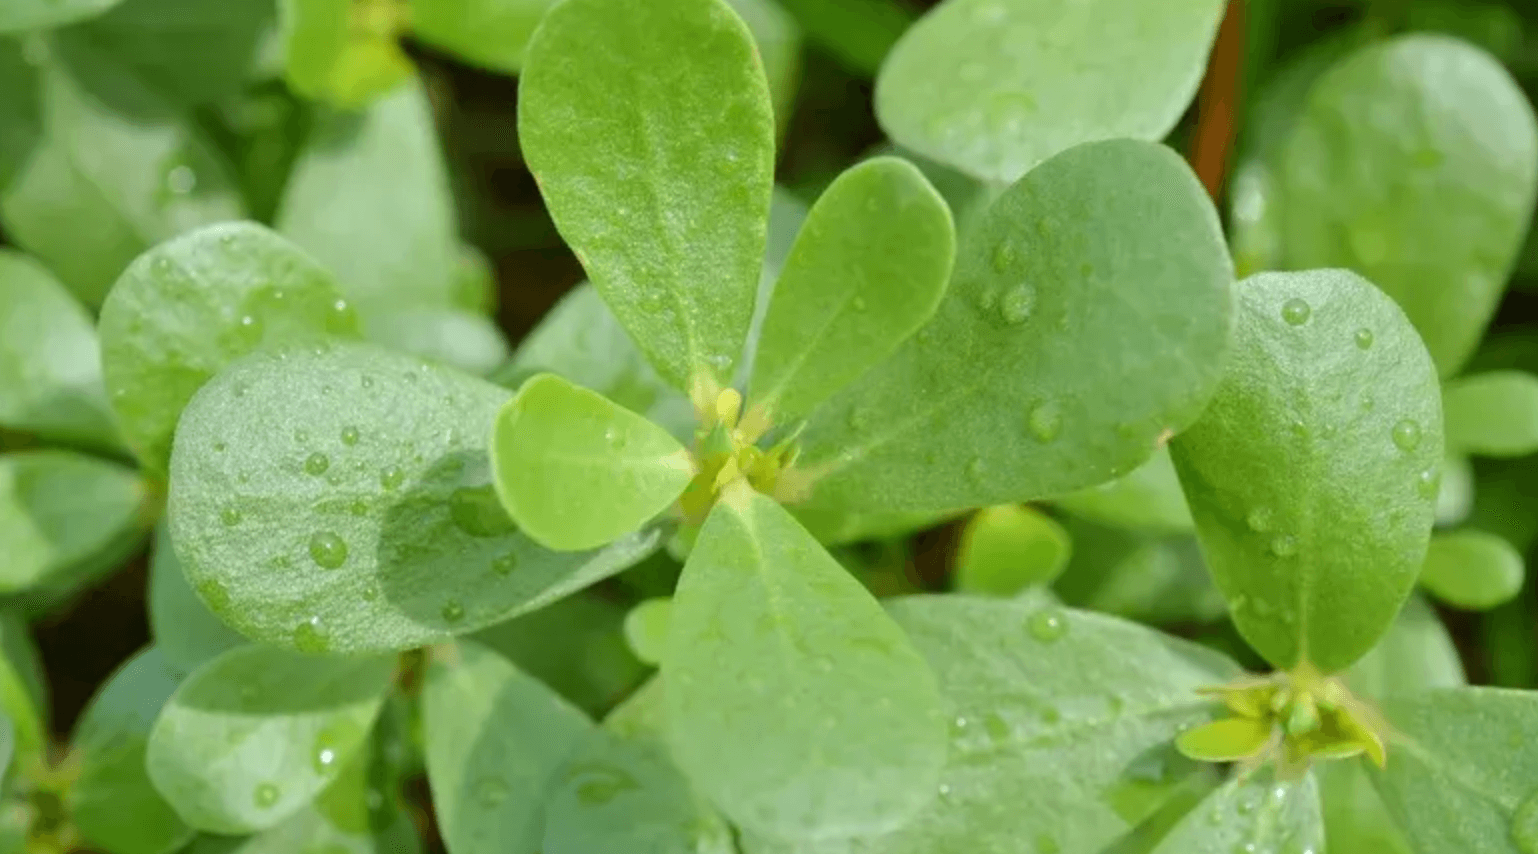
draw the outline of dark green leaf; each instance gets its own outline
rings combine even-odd
[[[172,548],[164,524],[157,527],[151,557],[148,607],[151,631],[157,651],[168,666],[184,675],[193,671],[207,661],[229,650],[247,643],[246,639],[219,620],[193,591]]]
[[[520,142],[556,223],[612,309],[665,380],[688,391],[698,406],[711,404],[714,389],[729,382],[751,318],[764,247],[773,171],[773,120],[767,85],[746,26],[721,0],[568,0],[551,9],[529,47],[520,88]]]
[[[1073,557],[1053,588],[1067,604],[1156,625],[1215,622],[1226,616],[1227,604],[1211,577],[1194,536],[1158,537],[1071,519],[1065,525],[1074,546]]]
[[[598,714],[609,708],[639,683],[648,670],[629,652],[622,631],[625,609],[604,598],[586,591],[473,634],[472,639],[491,648],[510,659],[520,669],[544,683],[590,714]]]
[[[1420,576],[1421,584],[1440,601],[1465,610],[1487,610],[1509,601],[1520,592],[1525,574],[1523,556],[1505,540],[1497,535],[1470,529],[1435,535],[1431,540]]]
[[[255,353],[215,377],[189,404],[177,432],[169,488],[169,528],[190,582],[213,611],[247,637],[306,650],[346,653],[404,649],[444,640],[537,608],[620,571],[647,554],[661,542],[658,531],[648,530],[596,553],[556,554],[540,548],[517,531],[493,492],[486,448],[497,411],[510,393],[483,381],[365,344],[319,345]]]
[[[410,0],[412,33],[424,42],[447,51],[471,63],[495,70],[513,73],[519,71],[529,39],[553,0]]]
[[[1447,446],[1450,451],[1484,456],[1505,457],[1525,456],[1538,450],[1538,377],[1519,371],[1495,371],[1451,380],[1443,387],[1443,405]]]
[[[0,542],[5,544],[7,559],[0,571],[0,592],[17,592],[98,570],[100,563],[123,557],[148,530],[146,488],[135,472],[112,462],[63,451],[30,451],[0,455]]]
[[[1154,533],[1180,533],[1192,531],[1193,523],[1177,475],[1167,450],[1161,447],[1148,461],[1125,476],[1094,487],[1057,498],[1052,503],[1071,514],[1100,524]]]
[[[1280,669],[1308,662],[1328,674],[1345,668],[1371,648],[1388,628],[1419,572],[1430,530],[1442,451],[1439,391],[1434,366],[1406,317],[1388,297],[1357,275],[1339,270],[1257,275],[1239,284],[1239,331],[1228,375],[1202,420],[1175,440],[1172,449],[1210,568],[1229,601],[1237,628],[1262,656]]]
[[[874,75],[892,46],[910,25],[915,17],[909,7],[895,0],[843,0],[834,4],[817,0],[778,0],[779,4],[791,13],[810,38],[852,70],[866,77]]]

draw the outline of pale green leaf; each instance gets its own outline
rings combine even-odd
[[[149,734],[147,765],[150,780],[187,823],[199,829],[220,833],[245,833],[273,826],[311,801],[364,749],[368,734],[391,678],[395,662],[388,657],[360,658],[311,657],[267,646],[245,646],[220,655],[189,676],[171,696]]]
[[[674,502],[694,476],[694,464],[687,450],[662,428],[592,392],[550,373],[530,378],[498,414],[490,446],[492,476],[503,505],[530,538],[550,549],[573,551],[597,548],[638,530]]]
[[[1448,854],[1477,851],[1481,854],[1529,854],[1538,849],[1538,719],[1538,692],[1485,688],[1453,688],[1407,696],[1386,702],[1382,709],[1397,734],[1390,745],[1386,769],[1368,769],[1388,809],[1420,854]]]
[[[28,633],[28,625],[9,611],[0,613],[0,711],[9,721],[15,755],[30,762],[42,762],[49,739],[49,698],[40,657]]]
[[[931,316],[945,291],[955,253],[954,231],[946,204],[917,168],[897,158],[882,157],[866,161],[842,173],[814,204],[776,284],[754,356],[747,418],[769,424],[794,422],[884,359]]]
[[[1447,456],[1443,463],[1436,501],[1435,518],[1437,526],[1451,526],[1463,523],[1472,511],[1475,499],[1475,475],[1471,458],[1453,453]],[[1444,420],[1446,409],[1444,400]]]
[[[941,703],[933,675],[905,636],[864,589],[779,505],[738,481],[728,488],[707,520],[680,579],[671,609],[669,639],[663,662],[669,740],[680,767],[736,824],[764,833],[804,840],[892,830],[934,799],[945,748]]]
[[[470,642],[435,652],[423,691],[425,750],[433,803],[448,849],[455,854],[492,854],[539,849],[544,799],[556,772],[594,727],[584,715],[538,681],[522,673],[496,653]]]
[[[89,314],[42,265],[22,254],[0,249],[0,426],[56,439],[109,446],[116,443],[116,431],[104,391],[99,343]]]
[[[218,375],[187,405],[172,456],[168,508],[171,535],[193,588],[220,617],[247,637],[311,651],[360,652],[405,649],[443,640],[542,606],[617,572],[648,554],[661,542],[658,531],[645,531],[596,553],[549,553],[518,532],[494,495],[486,449],[498,409],[510,393],[481,380],[363,344],[318,345],[255,353]]]
[[[1055,520],[1034,508],[1016,505],[1000,505],[979,510],[966,524],[955,559],[955,586],[959,592],[1006,596],[1014,595],[1031,586],[1048,584],[1061,573],[1070,558],[1071,542],[1067,533]]]
[[[1454,452],[1497,457],[1524,456],[1538,450],[1538,377],[1521,371],[1494,371],[1450,380],[1443,388],[1443,405],[1447,447]]]
[[[773,121],[767,85],[746,25],[720,0],[567,0],[551,9],[529,46],[520,87],[519,140],[557,226],[612,309],[663,377],[696,398],[730,379],[750,322],[763,254],[773,172]]]
[[[286,59],[285,78],[294,91],[308,98],[320,100],[347,109],[357,109],[393,90],[412,88],[404,84],[414,75],[414,67],[396,40],[406,23],[407,5],[401,2],[354,2],[350,0],[279,0],[279,16]]]
[[[1099,524],[1153,533],[1181,533],[1193,530],[1193,523],[1178,478],[1167,449],[1161,447],[1148,461],[1123,477],[1054,499],[1055,505],[1071,514]]]
[[[1463,686],[1466,682],[1460,656],[1440,618],[1420,595],[1411,595],[1388,632],[1371,651],[1353,665],[1346,675],[1348,686],[1360,696],[1373,699],[1416,694],[1432,689]]]
[[[1318,781],[1325,828],[1324,852],[1367,852],[1371,854],[1411,854],[1411,848],[1398,825],[1388,812],[1367,774],[1365,763],[1354,761],[1333,761],[1316,764],[1312,774]]]
[[[665,654],[670,629],[671,613],[671,598],[657,597],[642,601],[634,606],[625,616],[623,627],[627,644],[638,659],[647,664],[656,665],[661,662]]]
[[[191,588],[172,547],[165,524],[158,525],[150,558],[148,606],[151,633],[158,653],[169,667],[183,675],[190,673],[209,660],[248,641],[217,618]]]
[[[1403,313],[1388,297],[1354,273],[1339,271],[1259,274],[1240,283],[1238,334],[1226,381],[1201,420],[1171,445],[1208,563],[1230,604],[1238,631],[1266,660],[1283,669],[1308,661],[1327,674],[1344,669],[1373,646],[1389,626],[1419,573],[1430,532],[1442,452],[1439,391],[1433,363]]]
[[[102,14],[123,0],[7,0],[5,7],[0,12],[0,33],[24,32],[55,27]]]
[[[506,362],[510,352],[506,338],[493,320],[484,315],[452,307],[415,306],[401,311],[371,313],[364,328],[367,337],[381,345],[470,373],[483,376],[491,373]]]
[[[1228,606],[1212,579],[1194,536],[1155,537],[1121,528],[1106,527],[1071,518],[1064,525],[1074,545],[1072,558],[1053,589],[1070,605],[1156,625],[1179,623],[1212,623],[1224,618]]]
[[[1181,821],[1152,852],[1156,854],[1244,854],[1251,852],[1323,853],[1325,849],[1319,785],[1310,773],[1297,783],[1281,783],[1262,776],[1246,780],[1237,776],[1210,795]]]
[[[453,201],[428,99],[422,84],[404,85],[360,114],[328,114],[320,116],[294,166],[275,219],[275,228],[310,253],[335,274],[347,296],[358,304],[366,323],[373,312],[416,305],[441,307],[454,305],[455,276],[460,247]]]
[[[370,803],[381,793],[372,787],[366,756],[360,755],[342,769],[335,780],[313,800],[277,825],[245,838],[202,836],[189,850],[189,854],[345,854],[417,854],[421,849],[410,821],[397,810],[382,811],[373,808]],[[391,835],[392,844],[385,844],[386,834]]]
[[[1520,592],[1525,575],[1523,556],[1504,539],[1496,535],[1472,529],[1436,534],[1431,540],[1420,575],[1421,585],[1440,601],[1461,609],[1481,611],[1490,609],[1511,600]]]
[[[69,812],[75,824],[87,840],[111,854],[167,854],[184,846],[194,833],[151,784],[145,765],[146,748],[152,726],[181,678],[157,650],[152,646],[134,656],[114,674],[91,701],[76,728],[71,744],[80,763],[79,777],[69,791]]]
[[[776,0],[726,0],[742,18],[752,34],[762,62],[770,93],[779,136],[783,138],[792,116],[801,76],[802,33],[794,17]]]
[[[1154,5],[1140,0],[1083,0],[1071,4],[1048,0],[947,0],[909,29],[884,62],[877,82],[876,109],[883,128],[900,144],[981,178],[1012,183],[1042,160],[1081,143],[1123,137],[1156,141],[1170,132],[1196,92],[1224,6],[1220,0],[1168,0]]]
[[[6,559],[0,567],[0,592],[17,592],[44,585],[53,585],[75,576],[92,574],[104,565],[125,557],[149,530],[147,489],[135,472],[116,463],[63,451],[43,450],[0,455],[0,542],[5,544]]]
[[[194,393],[215,374],[246,353],[267,346],[328,335],[354,336],[358,327],[355,316],[328,273],[301,250],[265,227],[248,221],[208,226],[157,246],[136,259],[120,277],[103,304],[100,325],[106,385],[127,443],[150,470],[165,471],[179,415]]]
[[[883,363],[819,409],[804,434],[800,470],[811,491],[804,507],[836,511],[949,510],[1049,497],[1084,488],[1130,471],[1148,459],[1167,438],[1196,419],[1220,381],[1231,334],[1231,269],[1211,204],[1190,170],[1169,148],[1125,140],[1084,145],[1046,162],[1004,193],[968,235],[949,288],[933,319]]]
[[[1350,267],[1371,279],[1402,305],[1423,338],[1443,377],[1455,374],[1475,348],[1499,300],[1525,235],[1538,189],[1538,124],[1522,91],[1495,59],[1466,43],[1440,35],[1413,34],[1367,46],[1338,64],[1316,82],[1283,154],[1280,169],[1282,263],[1288,268]]]
[[[412,34],[424,42],[444,50],[470,63],[494,70],[512,73],[519,71],[529,39],[553,0],[410,0]]]

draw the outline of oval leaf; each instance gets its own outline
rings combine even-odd
[[[896,158],[880,156],[841,173],[812,208],[775,286],[754,357],[749,402],[765,425],[797,421],[838,390],[887,357],[933,313],[946,287],[955,253],[955,239],[948,206],[915,166]]]
[[[662,428],[594,393],[550,373],[531,378],[498,414],[491,438],[491,467],[497,492],[511,516],[533,540],[551,549],[573,551],[600,547],[639,529],[675,501],[695,474],[691,454]]]
[[[414,76],[414,67],[397,40],[407,22],[408,6],[403,3],[371,3],[365,6],[346,0],[279,0],[286,80],[296,93],[347,109],[357,109],[398,87]]]
[[[663,662],[669,740],[681,768],[736,824],[784,838],[838,837],[897,828],[933,798],[945,752],[940,700],[933,675],[903,634],[868,593],[779,505],[738,481],[726,489],[702,529],[680,579],[671,610],[668,645]]]
[[[1261,777],[1236,777],[1210,795],[1184,818],[1153,850],[1152,854],[1243,854],[1247,852],[1322,852],[1326,851],[1319,788],[1314,776],[1310,773],[1295,783],[1283,783]]]
[[[1455,607],[1467,610],[1488,610],[1511,600],[1520,592],[1525,575],[1523,556],[1503,538],[1486,532],[1470,529],[1433,536],[1430,543],[1420,577],[1422,585],[1439,600]]]
[[[1171,448],[1211,571],[1229,601],[1237,629],[1262,656],[1282,670],[1308,661],[1327,674],[1344,669],[1373,646],[1388,628],[1419,573],[1431,527],[1442,449],[1439,393],[1434,365],[1400,308],[1368,282],[1346,270],[1257,275],[1239,284],[1239,331],[1227,378],[1200,422],[1176,439]]]
[[[149,526],[146,488],[134,471],[104,460],[63,451],[31,451],[0,455],[0,542],[5,544],[7,558],[0,570],[0,592],[16,592],[92,573],[99,565],[125,557]]]
[[[1036,499],[1078,490],[1131,471],[1198,416],[1220,380],[1230,337],[1231,269],[1213,208],[1195,177],[1171,150],[1147,142],[1115,141],[1080,146],[1040,166],[1003,194],[970,233],[946,296],[932,319],[890,358],[821,408],[806,430],[800,468],[811,490],[805,506],[819,511],[948,510]]]
[[[551,9],[530,43],[520,84],[519,139],[555,222],[611,308],[663,378],[709,404],[708,388],[727,384],[749,326],[764,249],[773,170],[773,119],[765,76],[746,25],[720,0],[567,0]]]
[[[1402,306],[1423,337],[1443,377],[1455,374],[1475,348],[1499,300],[1526,233],[1538,190],[1538,122],[1520,88],[1496,59],[1466,43],[1440,35],[1414,34],[1371,45],[1343,60],[1316,83],[1283,152],[1280,172],[1282,261],[1288,268],[1351,267],[1379,285]]]
[[[426,763],[433,803],[448,849],[456,854],[502,854],[509,851],[535,851],[541,842],[543,804],[554,774],[593,728],[587,717],[538,681],[526,675],[496,653],[470,642],[435,653],[423,691]]]
[[[263,346],[327,335],[356,335],[356,318],[325,270],[286,240],[257,223],[239,222],[208,226],[158,246],[135,259],[114,286],[103,305],[100,322],[106,383],[126,441],[150,469],[162,471],[166,468],[178,419],[188,400],[212,376],[244,354]]]
[[[956,587],[960,592],[1007,596],[1015,595],[1031,586],[1048,584],[1059,575],[1070,559],[1071,545],[1067,532],[1054,520],[1033,508],[1015,505],[1001,505],[980,510],[966,523],[956,557]]]
[[[555,554],[542,549],[515,529],[492,489],[486,446],[497,411],[509,392],[478,379],[363,344],[320,344],[251,355],[209,382],[187,407],[177,432],[171,467],[168,508],[171,535],[192,586],[221,619],[252,639],[310,651],[359,652],[404,649],[444,640],[546,604],[625,568],[657,547],[661,535],[646,531],[596,553]]]
[[[1209,723],[1184,732],[1176,739],[1176,747],[1186,756],[1206,762],[1232,762],[1255,756],[1265,749],[1273,731],[1273,723],[1266,719],[1240,718],[1227,718]]]
[[[1170,132],[1197,90],[1224,5],[1220,0],[1167,0],[1156,5],[1136,0],[1093,0],[1065,3],[1054,0],[947,0],[909,29],[883,64],[877,81],[876,108],[882,127],[900,144],[980,178],[1010,183],[1056,153],[1085,142],[1123,137],[1157,141]]]
[[[471,63],[494,70],[515,73],[520,70],[527,43],[553,0],[411,0],[411,22],[413,35],[427,43],[447,51]]]
[[[363,747],[390,680],[395,662],[386,657],[355,659],[309,657],[267,646],[248,646],[226,652],[189,676],[169,699],[149,735],[147,766],[150,779],[186,822],[202,830],[223,834],[246,833],[272,826],[296,812],[337,777]]]
[[[1496,457],[1525,456],[1538,450],[1538,377],[1519,371],[1495,371],[1451,380],[1443,386],[1443,404],[1447,447],[1450,451]]]

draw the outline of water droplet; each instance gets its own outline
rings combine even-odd
[[[196,589],[199,595],[212,611],[219,612],[226,610],[229,605],[230,599],[226,586],[220,582],[212,579],[206,579],[196,583]]]
[[[152,272],[160,276],[166,276],[170,274],[173,269],[172,263],[167,257],[158,257],[152,264]]]
[[[1006,291],[1000,301],[1000,316],[1006,324],[1015,325],[1022,323],[1030,318],[1034,310],[1036,299],[1036,290],[1028,284],[1020,284]]]
[[[1413,451],[1419,445],[1422,435],[1421,427],[1415,422],[1407,418],[1396,423],[1392,429],[1392,439],[1395,445],[1405,452]]]
[[[1271,542],[1270,546],[1272,553],[1279,557],[1289,557],[1296,553],[1297,549],[1297,541],[1295,537],[1289,534],[1278,534]]]
[[[216,442],[213,446],[213,450],[217,453],[222,453],[226,451],[227,447],[226,443],[222,442]]]
[[[866,300],[860,296],[856,296],[851,300],[851,305],[854,310],[862,312],[866,310],[867,306]]]
[[[996,272],[1001,273],[1007,273],[1016,260],[1016,249],[1010,241],[1006,240],[1000,242],[995,249],[993,257],[993,265]]]
[[[641,295],[639,302],[641,309],[648,312],[658,312],[663,306],[664,302],[664,298],[660,291],[650,290]]]
[[[1358,348],[1363,350],[1367,350],[1371,348],[1375,340],[1373,332],[1369,329],[1364,327],[1356,330],[1353,337],[1355,343]]]
[[[238,322],[237,331],[241,339],[248,344],[253,344],[262,338],[264,325],[259,317],[252,315],[243,315]]]
[[[955,737],[966,732],[970,724],[969,720],[964,716],[957,716],[952,722],[950,727],[952,736]]]
[[[637,789],[638,785],[630,775],[617,768],[603,766],[601,767],[589,767],[579,772],[584,778],[576,787],[576,793],[579,801],[584,804],[596,806],[606,804],[625,791]]]
[[[312,751],[312,765],[316,773],[324,776],[331,772],[336,762],[338,755],[335,735],[327,730],[322,730],[317,736]]]
[[[454,491],[450,497],[449,508],[451,519],[460,530],[473,537],[492,537],[512,533],[514,525],[490,484],[478,487],[462,487]]]
[[[340,437],[343,444],[349,446],[353,446],[357,444],[360,437],[360,433],[358,428],[354,426],[347,426],[342,429]]]
[[[1236,806],[1236,811],[1241,815],[1248,815],[1254,812],[1258,808],[1260,801],[1259,795],[1253,792],[1247,792],[1241,796]]]
[[[1045,643],[1052,643],[1062,638],[1068,632],[1068,625],[1061,612],[1055,609],[1050,608],[1037,611],[1028,618],[1027,626],[1030,634],[1035,640]]]
[[[952,791],[950,785],[942,783],[938,789],[938,794],[941,799],[949,799]]]
[[[497,558],[492,562],[491,569],[497,575],[505,577],[510,575],[516,570],[518,563],[517,553],[509,552]]]
[[[326,531],[314,533],[309,540],[308,551],[313,561],[319,566],[326,569],[335,569],[341,567],[346,561],[348,554],[348,546],[342,538],[333,532]]]
[[[324,453],[316,452],[309,455],[306,459],[303,465],[304,471],[308,474],[314,476],[319,476],[324,474],[328,469],[330,465],[330,460]]]
[[[985,473],[985,465],[983,461],[980,457],[975,457],[967,463],[966,470],[968,476],[975,480],[981,479]]]
[[[294,645],[299,651],[313,654],[326,652],[329,648],[329,639],[321,628],[321,621],[319,616],[313,616],[296,626],[293,635]]]
[[[1061,409],[1055,402],[1048,401],[1037,404],[1030,409],[1027,418],[1027,428],[1034,439],[1044,444],[1052,442],[1059,436],[1061,429]]]
[[[279,788],[271,783],[262,783],[255,787],[253,794],[253,803],[259,808],[266,809],[276,805],[281,795]]]
[[[363,589],[360,594],[364,600],[370,602],[375,601],[381,596],[381,591],[377,585],[370,584]]]
[[[1311,307],[1306,301],[1300,298],[1293,298],[1284,302],[1281,311],[1281,315],[1285,322],[1294,326],[1301,326],[1309,321],[1311,314]]]
[[[392,491],[398,488],[403,484],[405,477],[404,471],[399,466],[389,466],[381,472],[380,479],[381,486],[388,491]]]
[[[505,801],[510,794],[510,787],[502,777],[484,777],[475,784],[474,791],[476,801],[483,807],[496,807]]]
[[[990,738],[996,741],[1007,741],[1011,734],[1011,729],[1007,721],[1001,716],[991,711],[983,719],[984,730]]]
[[[1422,471],[1417,477],[1417,491],[1423,498],[1434,499],[1438,495],[1441,477],[1439,469],[1432,468]]]
[[[238,525],[242,521],[243,515],[241,511],[232,504],[223,508],[220,512],[220,519],[223,524],[228,527],[233,527]]]
[[[188,195],[196,189],[198,181],[197,174],[191,166],[184,164],[179,164],[166,172],[166,188],[172,195],[183,196]]]
[[[997,294],[991,289],[985,289],[978,295],[977,304],[979,309],[985,313],[989,313],[993,311],[997,302]]]
[[[1520,803],[1514,812],[1510,832],[1513,841],[1523,854],[1538,854],[1538,792],[1534,792]]]
[[[1246,524],[1251,531],[1258,533],[1270,531],[1274,523],[1273,513],[1269,508],[1261,506],[1253,509],[1246,515]]]
[[[452,623],[456,623],[463,619],[465,615],[465,610],[462,604],[455,600],[449,600],[442,606],[441,615],[445,622]]]

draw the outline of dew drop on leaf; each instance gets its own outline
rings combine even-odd
[[[309,553],[313,561],[319,566],[326,569],[337,569],[345,563],[348,555],[348,548],[346,542],[338,535],[333,532],[323,531],[312,534],[308,546]]]
[[[489,808],[498,806],[506,800],[510,793],[510,787],[503,778],[496,776],[481,778],[475,785],[474,790],[475,799],[481,806]]]
[[[851,302],[851,307],[856,311],[862,312],[866,310],[867,306],[866,300],[860,296],[855,296]]]
[[[497,558],[491,563],[492,571],[497,575],[505,577],[510,575],[516,570],[518,563],[517,553],[509,552]]]
[[[957,716],[951,723],[950,731],[953,738],[957,737],[965,733],[969,727],[970,723],[965,716]]]
[[[978,297],[977,303],[980,310],[986,313],[993,311],[997,303],[997,295],[993,290],[988,289],[981,292]]]
[[[1296,553],[1297,549],[1297,541],[1295,537],[1289,534],[1278,534],[1271,542],[1271,550],[1277,557],[1289,557]]]
[[[442,606],[441,613],[443,619],[447,622],[452,623],[456,623],[463,619],[465,615],[465,610],[462,604],[455,600],[449,600]]]
[[[253,794],[253,802],[257,807],[265,809],[274,806],[279,800],[281,793],[276,785],[269,783],[262,783],[255,787]]]
[[[455,525],[466,534],[475,537],[493,537],[510,533],[514,528],[514,524],[497,497],[493,486],[488,484],[480,487],[460,487],[450,496],[449,505],[450,516]]]
[[[317,736],[312,752],[312,765],[316,773],[320,775],[327,775],[335,765],[337,757],[336,740],[334,735],[326,730],[322,730]]]
[[[1271,510],[1266,507],[1256,507],[1249,512],[1246,517],[1246,524],[1251,531],[1258,533],[1263,533],[1271,530],[1273,523],[1273,516]]]
[[[1054,441],[1061,432],[1061,412],[1056,403],[1048,401],[1033,406],[1027,415],[1027,428],[1034,439],[1044,444]]]
[[[1422,437],[1422,431],[1420,425],[1410,419],[1404,419],[1394,425],[1391,432],[1394,444],[1402,450],[1407,452],[1412,451],[1419,445]]]
[[[1035,640],[1045,643],[1052,643],[1062,638],[1068,632],[1068,625],[1061,612],[1055,609],[1047,608],[1034,613],[1027,619],[1027,627],[1030,634]]]
[[[380,482],[382,487],[388,491],[392,491],[398,488],[403,484],[405,477],[404,471],[399,466],[390,466],[383,470],[380,475]]]
[[[196,588],[199,595],[211,609],[216,612],[224,610],[229,605],[229,595],[224,585],[216,580],[208,579],[197,583]]]
[[[360,432],[358,428],[354,426],[347,426],[342,429],[340,437],[343,444],[349,446],[353,446],[358,443],[360,436]]]
[[[172,271],[172,264],[170,260],[164,257],[155,260],[152,265],[152,271],[156,274],[162,276],[169,275]]]
[[[1000,299],[1000,316],[1005,323],[1011,325],[1017,325],[1024,322],[1030,318],[1034,310],[1036,299],[1036,290],[1028,284],[1020,284],[1006,291]]]
[[[1304,300],[1300,298],[1293,298],[1284,302],[1281,311],[1282,319],[1291,326],[1300,326],[1306,324],[1311,316],[1311,306]]]
[[[243,515],[241,511],[236,507],[232,505],[223,508],[220,513],[220,519],[223,524],[228,527],[233,527],[238,525],[242,521]]]
[[[1001,715],[991,711],[983,718],[983,727],[988,736],[995,741],[1007,741],[1011,733],[1011,728]]]
[[[1354,342],[1359,349],[1366,350],[1370,349],[1375,341],[1373,331],[1364,327],[1357,330],[1354,334]]]
[[[327,471],[330,465],[330,460],[324,453],[316,452],[309,455],[304,463],[304,469],[307,474],[314,476],[321,476]]]
[[[1437,496],[1440,486],[1440,473],[1437,469],[1433,468],[1422,471],[1417,477],[1417,491],[1423,498],[1433,499]]]
[[[1538,791],[1534,791],[1518,805],[1513,815],[1510,833],[1513,842],[1523,854],[1538,854]]]
[[[639,788],[635,780],[628,774],[616,768],[609,767],[589,768],[585,779],[577,785],[576,792],[579,802],[591,806],[600,806],[608,803],[623,792]]]
[[[993,257],[993,265],[996,272],[1001,273],[1007,272],[1013,266],[1016,256],[1015,246],[1010,241],[1001,241],[996,248]]]
[[[315,654],[326,652],[329,648],[329,639],[322,630],[320,616],[313,616],[296,626],[293,634],[294,644],[296,648],[303,652]]]
[[[640,296],[639,305],[642,310],[649,312],[658,312],[663,306],[664,302],[664,298],[662,294],[655,290],[648,290]]]

